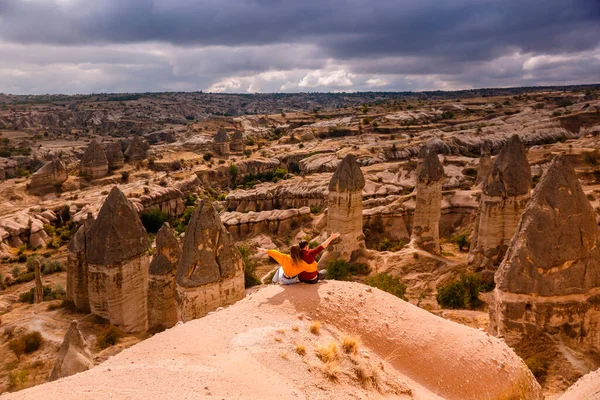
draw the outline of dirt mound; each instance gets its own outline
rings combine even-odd
[[[13,394],[5,398],[36,399],[40,396],[67,399],[89,399],[109,396],[115,398],[182,398],[188,395],[210,398],[303,398],[322,399],[359,397],[380,398],[438,398],[461,399],[540,398],[540,389],[526,366],[503,342],[484,333],[437,317],[381,291],[355,283],[329,281],[317,285],[271,286],[254,293],[232,306],[163,332],[119,354],[89,371]]]

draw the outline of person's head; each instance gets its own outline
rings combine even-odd
[[[299,247],[302,251],[303,250],[307,248],[309,244],[308,241],[304,240],[301,240],[299,243]]]
[[[293,245],[290,249],[290,255],[294,263],[299,263],[302,259],[302,251],[299,245]]]

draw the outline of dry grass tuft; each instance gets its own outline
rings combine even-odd
[[[318,358],[322,361],[326,363],[331,362],[337,359],[338,357],[337,344],[334,342],[330,342],[329,344],[322,346],[317,346],[315,350]]]
[[[317,335],[320,333],[321,323],[318,321],[313,321],[310,326],[310,328],[309,328],[311,333]]]
[[[343,349],[345,353],[352,354],[357,354],[359,346],[359,342],[357,338],[355,337],[344,336],[342,340],[342,349]]]
[[[273,339],[277,342],[282,342],[282,338],[280,337],[276,337]]]
[[[336,381],[340,372],[340,368],[337,362],[326,362],[322,367],[322,371],[327,378],[333,381]]]
[[[280,355],[282,359],[287,360],[288,360],[288,358],[287,353],[283,352],[285,353],[281,353]]]
[[[298,332],[299,331],[299,327],[297,326],[293,326],[292,329],[294,332]]]
[[[286,332],[282,329],[280,329],[275,332],[282,335],[286,334],[284,333]]]
[[[380,387],[379,379],[379,375],[376,369],[366,366],[360,363],[355,369],[355,373],[358,380],[363,387],[366,387],[370,385],[378,391]]]
[[[297,345],[295,350],[298,355],[303,356],[306,354],[306,346],[304,345]]]

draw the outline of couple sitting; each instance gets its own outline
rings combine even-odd
[[[258,248],[257,250],[265,253],[271,257],[281,266],[276,272],[273,278],[273,283],[290,284],[298,283],[298,281],[306,283],[316,283],[320,280],[316,259],[319,253],[325,249],[331,242],[340,236],[339,233],[334,233],[320,245],[314,249],[309,249],[308,242],[303,240],[297,245],[293,245],[290,249],[290,254],[285,254],[273,249],[270,250],[262,248]]]

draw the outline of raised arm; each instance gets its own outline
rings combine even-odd
[[[340,235],[340,234],[336,232],[336,233],[331,234],[328,239],[327,239],[320,245],[324,248],[326,248],[333,240],[337,239]]]

